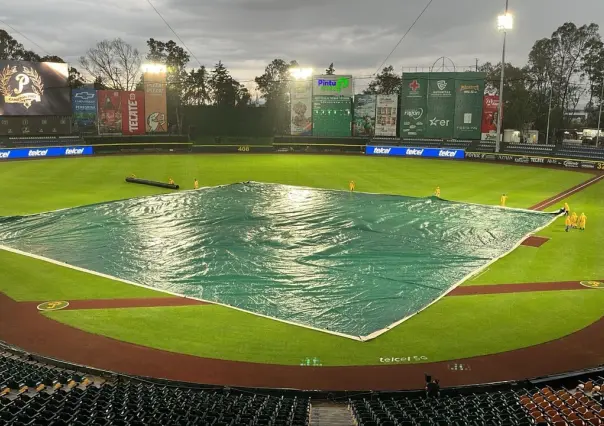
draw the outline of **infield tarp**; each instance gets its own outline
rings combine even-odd
[[[550,222],[554,216],[542,213],[444,201],[434,198],[416,198],[322,190],[271,184],[245,183],[94,205],[22,217],[0,218],[0,241],[1,245],[140,284],[234,307],[280,320],[355,337],[372,336],[429,305],[466,277],[515,247],[523,237]]]

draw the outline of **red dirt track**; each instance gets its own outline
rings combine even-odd
[[[0,292],[0,340],[30,352],[68,362],[129,375],[153,377],[188,382],[245,387],[287,388],[307,390],[399,390],[424,388],[424,371],[438,378],[445,387],[514,380],[545,376],[600,366],[604,364],[604,317],[585,328],[563,338],[526,348],[491,355],[423,364],[395,364],[394,358],[409,355],[402,353],[384,353],[382,358],[375,358],[375,366],[329,367],[307,367],[249,363],[203,358],[144,347],[89,333],[54,321],[41,314],[35,307],[41,302],[16,302]],[[457,287],[449,296],[456,296],[533,291],[598,291],[583,287],[577,282],[560,282]],[[69,309],[88,309],[159,306],[180,306],[204,303],[179,297],[155,299],[95,300],[70,301]],[[598,182],[604,175],[599,175],[558,195],[533,206],[534,210],[542,210],[560,202],[563,198]],[[456,362],[469,366],[471,370],[453,371],[448,367]],[[534,321],[548,321],[548,317],[539,317]],[[452,327],[451,333],[465,333]],[[146,324],[132,324],[132,327],[144,327]],[[557,315],[554,306],[550,315]]]
[[[549,241],[549,238],[545,237],[534,236],[530,236],[524,240],[521,244],[521,245],[525,246],[538,248],[540,247],[548,241]]]

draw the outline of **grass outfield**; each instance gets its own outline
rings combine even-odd
[[[305,357],[318,357],[326,365],[355,365],[380,364],[380,357],[424,356],[427,361],[444,360],[503,351],[532,345],[567,335],[601,318],[604,311],[604,293],[595,290],[455,297],[446,298],[397,328],[370,342],[361,343],[265,319],[218,306],[208,306],[77,311],[60,311],[49,314],[53,319],[90,331],[123,340],[173,351],[216,358],[297,365]],[[508,206],[526,208],[592,177],[584,173],[508,165],[432,160],[337,156],[259,155],[236,155],[108,157],[13,162],[0,164],[0,192],[8,202],[0,204],[0,215],[23,214],[165,192],[161,189],[124,183],[124,177],[133,173],[140,177],[166,181],[170,176],[186,190],[196,177],[205,186],[250,180],[346,190],[349,179],[356,180],[358,191],[424,196],[430,195],[438,184],[445,199],[497,205],[501,193],[508,193]],[[570,206],[588,214],[588,231],[565,234],[559,222],[540,233],[552,239],[539,249],[520,247],[467,285],[591,279],[604,279],[604,272],[599,265],[598,243],[604,239],[604,181],[569,198]],[[161,293],[131,286],[6,252],[0,250],[0,291],[18,300],[51,300],[166,296]],[[557,308],[555,318],[547,315],[553,305]],[[146,327],[132,327],[133,323],[144,323]],[[548,321],[534,321],[545,316]]]

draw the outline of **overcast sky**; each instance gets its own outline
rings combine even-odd
[[[322,70],[334,61],[337,73],[367,76],[372,74],[425,6],[428,0],[150,0],[180,36],[201,63],[209,67],[221,59],[238,80],[248,80],[260,75],[268,62],[277,57],[289,60],[295,59],[303,66]],[[162,40],[175,39],[174,35],[145,0],[20,0],[3,2],[0,18],[50,52],[76,64],[79,57],[98,41],[107,38],[119,37],[146,52],[145,41],[151,37]],[[448,56],[459,67],[500,60],[502,39],[495,29],[496,16],[505,8],[505,0],[434,0],[431,6],[388,61],[399,70],[403,67],[430,67],[440,56]],[[516,65],[525,64],[528,52],[536,39],[547,37],[563,22],[572,21],[578,25],[594,22],[600,25],[604,37],[604,0],[510,0],[510,9],[516,15],[515,29],[508,37],[508,59]],[[8,28],[4,28],[28,48],[44,53]],[[198,66],[197,61],[192,58],[191,65]]]

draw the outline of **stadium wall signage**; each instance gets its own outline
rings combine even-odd
[[[27,149],[0,149],[0,160],[33,158],[52,157],[72,156],[91,155],[93,154],[93,147],[89,146],[75,146],[71,147],[50,147]]]
[[[600,170],[604,170],[604,162],[581,160],[547,157],[529,156],[525,155],[509,154],[479,153],[475,152],[466,152],[466,158],[479,160],[512,162],[518,164],[530,164],[556,166],[561,167],[575,169]]]
[[[391,146],[366,146],[366,155],[397,156],[434,158],[455,159],[465,159],[465,150],[459,149],[420,148]]]

